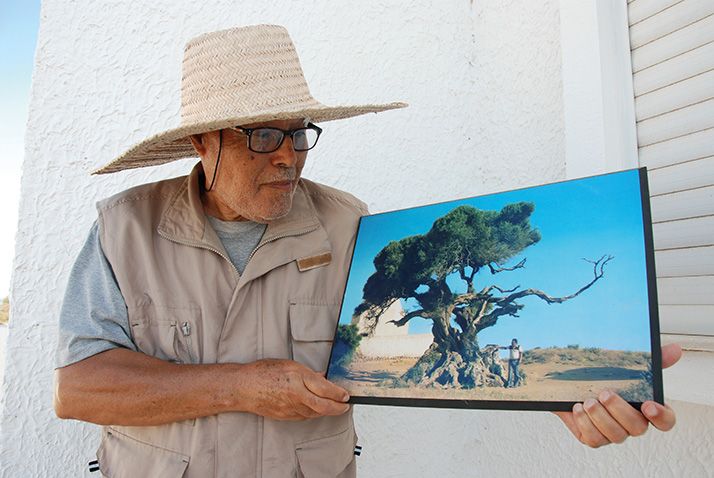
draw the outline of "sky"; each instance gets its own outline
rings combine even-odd
[[[521,201],[534,202],[535,208],[530,220],[532,227],[541,231],[542,239],[505,264],[511,267],[525,257],[527,261],[524,269],[492,275],[488,269],[479,272],[473,282],[477,291],[491,283],[507,289],[516,286],[538,288],[552,296],[564,296],[575,292],[593,278],[593,267],[581,258],[596,260],[606,253],[615,257],[605,268],[605,276],[579,296],[562,304],[548,304],[535,296],[520,300],[525,307],[518,318],[503,316],[496,325],[479,333],[479,343],[508,345],[514,336],[525,349],[576,344],[582,347],[599,347],[608,349],[650,351],[648,299],[642,214],[637,170],[531,188],[370,216],[362,219],[339,323],[349,323],[354,307],[361,302],[363,285],[374,271],[373,258],[390,241],[427,232],[435,220],[463,203],[485,210],[500,210],[505,204]],[[431,321],[416,318],[408,323],[410,334],[431,332]],[[453,292],[465,292],[465,285],[457,274],[446,280]],[[407,312],[418,306],[412,299],[402,303]]]
[[[14,244],[17,225],[20,190],[21,168],[24,152],[24,134],[26,125],[32,72],[39,19],[40,0],[1,0],[0,6],[0,84],[0,225],[0,299],[8,295],[10,286],[12,263],[14,256]]]

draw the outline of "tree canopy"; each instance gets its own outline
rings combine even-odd
[[[355,312],[360,313],[370,306],[382,306],[396,299],[413,297],[426,309],[433,310],[451,299],[444,296],[444,287],[446,278],[457,271],[466,283],[469,291],[473,291],[473,277],[484,267],[490,267],[492,272],[500,270],[501,265],[541,239],[539,231],[530,226],[530,216],[534,210],[534,203],[520,202],[507,205],[500,211],[481,210],[470,206],[460,206],[436,220],[427,234],[411,236],[397,241],[392,241],[377,254],[374,260],[376,271],[367,281],[363,290],[363,302]]]
[[[532,202],[519,202],[506,205],[499,211],[481,210],[471,206],[459,206],[435,221],[428,232],[390,242],[374,258],[375,271],[368,279],[363,289],[363,300],[353,314],[363,325],[367,336],[373,331],[383,313],[398,299],[414,299],[420,306],[391,321],[400,328],[417,316],[431,321],[434,341],[420,359],[402,378],[408,381],[425,385],[437,384],[470,388],[483,385],[502,386],[504,378],[498,373],[498,357],[478,346],[478,335],[481,330],[494,325],[504,316],[517,317],[524,306],[519,300],[528,296],[535,296],[549,304],[562,303],[579,295],[604,276],[604,267],[613,258],[605,254],[597,260],[585,260],[593,265],[593,279],[571,295],[554,298],[540,289],[515,287],[507,290],[494,283],[474,286],[475,276],[485,268],[493,275],[525,267],[526,258],[509,267],[505,266],[508,261],[521,254],[525,249],[541,240],[541,233],[530,225],[530,218],[535,208]],[[456,273],[467,287],[465,291],[452,291],[446,279]]]

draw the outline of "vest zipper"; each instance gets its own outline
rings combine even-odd
[[[196,247],[211,251],[215,253],[224,259],[229,263],[235,274],[239,279],[240,274],[235,266],[228,257],[226,257],[223,253],[216,249],[201,243],[194,242],[188,241],[181,241],[167,236],[160,231],[158,231],[159,235],[164,238],[175,243],[188,246]]]
[[[192,347],[192,343],[190,335],[191,335],[191,325],[187,320],[181,324],[181,331],[185,339],[185,343],[186,349],[189,359],[191,363],[195,363],[191,349]]]
[[[167,236],[159,230],[158,232],[160,236],[170,241],[183,245],[191,246],[200,248],[214,252],[226,260],[231,266],[237,277],[240,278],[240,274],[229,258],[216,249],[201,243],[186,241],[182,241]],[[299,231],[275,236],[258,244],[248,257],[246,264],[250,261],[258,249],[269,243],[285,237],[297,236],[309,233],[318,229],[320,225],[316,224],[313,227]]]
[[[250,254],[246,263],[247,264],[259,248],[269,243],[285,237],[298,236],[303,235],[316,230],[319,228],[319,225],[314,225],[313,227],[301,231],[275,236],[258,244],[254,250]]]

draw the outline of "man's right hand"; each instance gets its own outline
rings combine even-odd
[[[290,360],[267,359],[245,364],[231,363],[191,365],[179,365],[122,348],[117,348],[100,353],[68,366],[56,370],[55,411],[60,418],[71,418],[103,425],[151,426],[239,410],[277,419],[298,420],[327,415],[339,415],[349,411],[348,392],[301,364]]]
[[[265,359],[242,365],[238,374],[240,383],[238,388],[242,393],[240,400],[242,410],[275,419],[284,420],[300,420],[329,415],[340,415],[349,411],[349,405],[345,402],[350,398],[347,391],[327,380],[322,375],[295,361],[275,359]]]

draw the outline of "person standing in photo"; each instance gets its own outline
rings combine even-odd
[[[504,388],[512,388],[520,385],[519,365],[522,357],[522,349],[518,342],[517,338],[513,338],[510,346],[504,347],[500,347],[498,349],[509,350],[508,369],[508,378]]]

